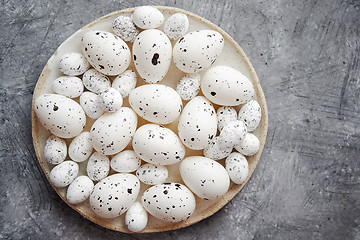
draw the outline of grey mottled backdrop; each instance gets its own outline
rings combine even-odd
[[[201,240],[214,239],[360,239],[360,61],[360,0],[311,0],[307,1],[287,0],[262,1],[258,0],[236,1],[197,0],[111,1],[50,1],[46,3],[40,0],[18,1],[0,0],[0,119],[0,180],[0,239],[197,239]],[[31,98],[36,81],[48,59],[63,41],[84,25],[112,11],[145,4],[173,6],[191,11],[217,24],[232,36],[246,52],[254,66],[260,79],[267,99],[269,111],[269,126],[268,139],[260,162],[251,180],[234,199],[215,215],[188,228],[164,233],[127,235],[102,228],[83,218],[62,201],[48,183],[36,159],[31,138]]]

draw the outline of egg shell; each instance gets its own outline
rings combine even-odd
[[[193,213],[195,209],[196,205],[195,197],[191,191],[184,185],[177,183],[165,183],[157,185],[151,187],[144,192],[141,198],[142,203],[144,208],[153,216],[159,219],[170,222],[179,222],[188,219]]]
[[[131,54],[129,48],[125,42],[119,37],[109,32],[101,31],[87,31],[83,36],[81,40],[82,47],[82,51],[85,56],[91,65],[98,71],[103,74],[112,76],[121,74],[123,72],[127,69],[130,63],[131,59]]]
[[[128,97],[130,92],[135,88],[137,81],[137,77],[135,72],[131,70],[128,70],[126,71],[115,78],[112,83],[112,87],[119,91],[123,98],[127,98]]]
[[[93,182],[89,177],[85,176],[79,176],[70,184],[68,188],[66,193],[66,197],[67,201],[71,204],[78,204],[88,199],[94,187],[94,183]]]
[[[92,142],[94,149],[100,153],[107,155],[112,155],[118,153],[124,149],[128,144],[131,140],[135,132],[137,125],[137,117],[134,111],[127,107],[122,107],[117,111],[113,113],[106,113],[97,119],[92,126],[90,131],[91,135]]]
[[[237,114],[236,110],[232,107],[230,107],[224,106],[226,107],[222,107],[218,108],[217,112],[217,116],[218,128],[220,132],[222,130],[224,126],[233,121],[236,121],[237,119]]]
[[[69,156],[73,161],[78,162],[82,162],[88,159],[90,156],[93,150],[93,146],[92,145],[90,132],[84,131],[86,132],[83,132],[72,140],[69,146],[68,152]]]
[[[43,156],[45,160],[46,161],[51,164],[58,164],[64,161],[66,157],[67,153],[67,149],[66,142],[62,139],[54,135],[51,135],[46,141],[44,145],[43,152]]]
[[[236,120],[231,122],[224,126],[224,127],[221,131],[219,136],[218,141],[220,148],[221,149],[233,148],[233,147],[241,142],[244,138],[247,132],[247,128],[243,122],[239,120]]]
[[[191,190],[194,193],[199,197],[208,200],[217,200],[221,198],[228,190],[230,185],[230,180],[227,172],[225,168],[219,163],[211,159],[205,157],[197,156],[193,156],[184,159],[180,165],[180,173],[182,178],[185,183]]]
[[[261,120],[261,108],[260,106],[256,100],[251,100],[245,104],[239,111],[238,119],[244,122],[247,127],[248,132],[251,132],[255,130],[258,126]]]
[[[179,119],[178,128],[179,137],[186,147],[196,150],[200,150],[205,148],[211,143],[212,139],[216,136],[217,128],[217,119],[214,107],[212,105],[207,99],[201,96],[198,96],[193,99],[187,103],[182,112]]]
[[[95,93],[99,93],[103,90],[111,86],[111,82],[109,78],[101,73],[94,69],[89,69],[89,70],[85,72],[82,78],[84,86],[90,91],[94,92]]]
[[[198,73],[194,73],[192,74],[188,74],[181,78],[181,79],[177,84],[176,91],[180,96],[183,100],[187,101],[192,99],[199,93],[200,89],[200,76]]]
[[[53,85],[53,89],[55,93],[71,98],[75,98],[80,96],[84,89],[84,87],[81,79],[77,77],[66,76],[62,76],[54,80]]]
[[[242,154],[235,152],[233,153],[232,153],[227,157],[225,162],[225,166],[230,178],[234,183],[238,184],[242,184],[246,179],[247,178],[249,169],[247,160]]]
[[[254,134],[250,133],[246,133],[245,137],[244,138],[239,144],[234,146],[235,149],[242,154],[246,156],[251,156],[258,152],[258,151],[260,147],[260,142],[258,138]]]
[[[149,185],[156,185],[165,182],[168,176],[168,171],[166,167],[164,166],[159,165],[155,165],[147,163],[143,165],[136,171],[136,175],[139,179],[142,182]]]
[[[59,70],[66,75],[73,76],[77,76],[82,74],[91,67],[89,63],[83,55],[79,53],[67,53],[61,57],[59,64]]]
[[[112,169],[117,172],[123,172],[123,173],[136,171],[140,166],[141,162],[140,158],[136,155],[134,151],[130,150],[125,150],[115,155],[111,160],[110,164]]]
[[[186,73],[194,73],[202,71],[206,69],[212,65],[221,53],[224,45],[224,39],[221,34],[215,31],[211,30],[200,30],[198,31],[190,32],[179,39],[175,44],[173,51],[173,60],[177,68]]]
[[[140,187],[140,183],[136,176],[129,174],[118,173],[105,178],[98,182],[94,187],[89,199],[90,205],[93,211],[99,216],[103,218],[114,218],[121,215],[129,209],[135,201],[139,193]]]
[[[134,40],[138,34],[139,33],[137,29],[132,21],[130,17],[126,16],[119,16],[113,21],[112,26],[112,28],[113,32],[125,41],[130,42],[134,41]]]
[[[254,87],[251,81],[239,71],[233,68],[226,66],[215,66],[206,71],[203,76],[201,82],[201,89],[206,98],[207,98],[212,102],[219,105],[228,106],[235,106],[246,103],[250,100],[255,97],[255,92]]]
[[[165,21],[164,27],[164,31],[171,40],[175,40],[179,38],[185,34],[188,30],[189,26],[189,22],[188,18],[185,14],[181,13],[177,13],[172,15]]]
[[[96,119],[102,115],[104,111],[101,101],[102,101],[101,97],[97,94],[92,92],[83,92],[80,96],[80,105],[84,110],[87,116],[92,119]]]
[[[172,122],[176,120],[180,114],[183,106],[181,98],[175,90],[170,87],[160,84],[148,84],[136,88],[130,92],[129,98],[129,102],[131,106],[138,115],[148,121],[161,124],[167,124]]]
[[[172,48],[171,43],[167,36],[161,31],[157,29],[150,29],[142,32],[138,35],[134,42],[133,47],[133,58],[136,69],[138,73],[143,79],[146,83],[157,83],[161,81],[165,76],[170,66],[172,54]]]
[[[148,222],[148,215],[146,211],[140,202],[135,202],[128,210],[126,213],[125,218],[125,224],[128,229],[133,232],[139,232],[143,230],[146,226]]]
[[[109,88],[102,90],[99,95],[101,97],[102,101],[101,101],[103,109],[108,112],[113,112],[118,111],[121,107],[123,103],[123,99],[119,91],[114,88],[110,87]]]
[[[172,131],[166,127],[154,124],[146,124],[137,129],[134,135],[132,143],[133,148],[136,154],[143,160],[149,163],[163,165],[168,165],[173,164],[182,160],[185,155],[185,149],[177,135]]]
[[[208,147],[206,149],[205,148],[203,153],[205,157],[215,160],[220,160],[226,157],[232,152],[233,148],[234,147],[229,147],[221,146],[219,143],[219,136],[218,136],[216,137],[215,137]]]
[[[90,157],[87,163],[87,174],[91,180],[96,181],[103,179],[108,176],[110,169],[110,163],[109,158],[105,155],[101,154],[97,152],[94,152]]]
[[[132,18],[133,21],[136,26],[142,29],[150,29],[159,27],[163,22],[164,21],[164,17],[162,13],[157,9],[153,7],[147,6],[140,6],[142,7],[137,7],[133,13]]]
[[[49,131],[53,134],[59,137],[64,138],[72,138],[78,135],[82,131],[85,126],[86,122],[86,117],[83,109],[78,103],[71,99],[61,95],[55,94],[43,94],[36,98],[34,104],[34,109],[37,116],[42,125]]]
[[[72,161],[67,160],[55,166],[50,172],[49,178],[51,183],[56,187],[60,188],[65,187],[72,183],[77,176],[79,171],[79,167],[77,163]]]

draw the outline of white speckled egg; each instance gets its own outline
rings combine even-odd
[[[125,41],[130,42],[134,41],[134,40],[138,34],[139,33],[137,29],[132,21],[130,17],[126,16],[119,16],[113,21],[112,25],[112,29],[114,33],[120,37]]]
[[[136,8],[132,16],[133,21],[136,26],[142,29],[150,29],[159,27],[163,22],[164,21],[164,17],[162,13],[157,9],[153,7],[147,6],[142,6]]]
[[[130,63],[131,59],[131,54],[129,49],[126,43],[122,39],[115,35],[109,32],[101,31],[87,31],[83,36],[81,40],[82,48],[82,52],[93,67],[100,72],[106,75],[115,76],[113,75],[118,75],[125,71],[128,67]]]
[[[242,107],[239,112],[238,119],[244,122],[247,127],[248,132],[251,132],[255,130],[259,124],[261,120],[261,108],[257,101],[255,100],[251,100],[248,102],[243,106]]]
[[[128,70],[126,71],[115,78],[112,83],[112,87],[119,91],[123,98],[124,98],[128,97],[130,92],[135,88],[137,81],[137,77],[135,72],[131,70]]]
[[[174,222],[179,222],[188,219],[193,213],[195,209],[196,205],[196,201],[194,196],[192,192],[185,186],[181,184],[177,183],[164,183],[151,187],[144,192],[142,196],[141,201],[145,209],[153,216],[157,218],[165,221]]]
[[[199,31],[191,32],[185,35],[178,40],[175,45],[173,49],[173,60],[178,69],[184,72],[189,73],[193,73],[202,71],[209,67],[214,63],[217,58],[221,53],[224,45],[224,39],[221,34],[215,31],[211,30],[201,30]]]
[[[118,111],[121,107],[123,103],[123,99],[119,91],[114,88],[110,87],[109,88],[102,90],[99,94],[102,100],[101,102],[102,106],[103,109],[108,112],[113,112]]]
[[[223,196],[229,189],[230,181],[228,174],[226,170],[222,165],[215,161],[206,157],[196,156],[186,158],[181,162],[180,167],[180,172],[181,176],[185,183],[198,197],[209,200],[217,200]]]
[[[126,107],[122,107],[117,111],[113,113],[106,113],[97,119],[92,126],[90,131],[91,135],[92,142],[94,149],[100,153],[107,155],[112,155],[117,153],[123,150],[128,144],[131,140],[135,132],[137,125],[137,117],[135,113],[132,109]]]
[[[165,182],[168,176],[168,171],[166,167],[164,166],[159,165],[155,165],[147,163],[143,165],[136,171],[136,175],[139,179],[142,182],[149,185],[156,185]]]
[[[92,92],[83,92],[80,96],[80,105],[84,110],[87,116],[92,119],[96,119],[102,115],[104,111],[104,109],[102,109],[102,105],[101,101],[102,101],[101,97],[97,94]]]
[[[136,88],[130,92],[129,98],[129,102],[131,106],[138,115],[148,121],[161,124],[167,124],[172,122],[176,120],[180,114],[182,109],[182,101],[180,96],[175,90],[170,87],[160,84],[148,84]]]
[[[183,77],[182,78],[177,84],[176,90],[183,100],[187,101],[192,99],[199,93],[200,89],[200,75],[197,73],[193,73],[195,74],[188,74]]]
[[[134,203],[139,193],[140,187],[140,183],[136,176],[130,174],[126,174],[118,173],[105,178],[98,182],[95,186],[89,198],[91,207],[94,212],[99,216],[105,218],[114,218],[122,214],[127,211],[130,206]]]
[[[260,147],[260,142],[259,140],[254,134],[250,133],[246,133],[245,137],[243,139],[239,144],[234,146],[235,149],[242,154],[246,156],[251,156],[258,152]]]
[[[235,152],[229,155],[226,159],[225,163],[226,169],[228,173],[230,178],[234,183],[239,184],[243,183],[246,179],[247,178],[249,169],[247,160],[242,154]]]
[[[89,70],[85,72],[82,78],[84,86],[90,91],[94,92],[95,93],[99,93],[103,90],[111,86],[111,82],[107,76],[106,76],[94,69],[89,69]]]
[[[175,40],[179,38],[185,34],[188,30],[189,26],[189,22],[188,18],[185,14],[181,13],[176,13],[169,17],[165,22],[164,27],[164,31],[171,40]]]
[[[82,74],[91,67],[89,63],[82,54],[78,53],[69,53],[62,56],[59,63],[59,67],[60,71],[66,75],[73,76],[77,76]]]
[[[84,88],[83,84],[81,79],[77,77],[66,76],[62,76],[54,80],[53,85],[53,89],[55,93],[66,96],[66,97],[73,98],[79,97],[82,92],[83,92]]]
[[[133,47],[133,57],[135,66],[137,71],[144,81],[148,83],[157,83],[161,81],[165,76],[170,66],[172,53],[172,48],[171,43],[167,36],[161,31],[157,29],[150,29],[142,32],[138,35],[134,42]]]
[[[72,161],[67,160],[54,167],[50,172],[49,178],[51,183],[56,187],[60,188],[65,187],[72,183],[77,176],[79,171],[79,167],[77,163]]]
[[[86,117],[83,109],[78,103],[71,99],[61,95],[55,94],[43,94],[36,98],[34,104],[35,112],[39,120],[45,128],[53,134],[59,137],[66,138],[71,138],[77,136],[83,129],[86,123]]]
[[[201,96],[198,96],[188,102],[179,118],[178,129],[179,137],[186,147],[196,150],[203,149],[207,147],[215,136],[217,131],[217,120],[215,110],[210,102],[205,98]]]
[[[75,137],[72,141],[69,146],[68,152],[69,156],[73,161],[78,162],[82,162],[88,159],[90,156],[93,150],[91,139],[90,132],[82,132],[81,134]]]
[[[246,133],[247,133],[247,129],[245,125],[242,121],[238,120],[236,120],[231,122],[224,126],[220,133],[218,140],[220,148],[221,149],[233,148],[233,147],[241,142],[244,138]]]
[[[54,135],[51,135],[46,141],[43,150],[43,154],[44,158],[48,163],[53,164],[58,164],[64,161],[66,157],[67,153],[67,149],[66,142],[62,139]]]
[[[133,148],[136,154],[143,160],[152,164],[167,165],[173,164],[182,160],[185,155],[185,149],[177,135],[174,132],[167,128],[159,125],[153,124],[146,124],[137,129],[134,135],[132,143]]]
[[[67,190],[66,197],[67,201],[71,204],[78,204],[88,199],[94,187],[94,183],[93,182],[89,177],[85,176],[79,176],[70,184]]]
[[[237,114],[236,110],[232,107],[221,107],[217,109],[217,114],[218,128],[220,132],[222,130],[224,126],[233,121],[236,121],[237,119]]]
[[[146,226],[148,221],[148,215],[146,211],[140,202],[135,202],[128,210],[126,213],[125,218],[125,224],[128,229],[133,232],[139,232],[143,230]]]
[[[210,144],[205,150],[204,148],[204,156],[213,160],[220,160],[228,156],[232,151],[233,147],[222,147],[219,143],[219,136],[216,136]]]
[[[94,181],[98,181],[108,176],[110,169],[110,163],[109,158],[105,155],[101,154],[97,152],[94,152],[90,157],[87,163],[87,173],[88,177]]]
[[[204,95],[212,102],[219,105],[230,106],[236,106],[247,102],[254,97],[255,91],[252,83],[249,79],[236,69],[226,66],[215,66],[206,71],[203,76],[201,82],[201,89]]]
[[[115,155],[111,160],[110,164],[112,169],[117,172],[131,172],[135,171],[140,167],[141,163],[141,162],[140,158],[136,155],[134,151],[130,150],[125,150]]]

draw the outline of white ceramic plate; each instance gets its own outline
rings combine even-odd
[[[220,28],[208,21],[192,13],[176,8],[155,6],[165,15],[165,20],[174,13],[182,12],[188,16],[190,25],[188,32],[196,30],[207,29],[215,30],[221,33],[225,40],[225,45],[222,53],[216,61],[214,65],[225,65],[230,66],[240,71],[251,80],[254,85],[258,101],[262,109],[262,118],[259,126],[254,133],[259,139],[261,144],[259,152],[253,156],[247,158],[249,163],[249,173],[248,180],[252,174],[259,160],[266,140],[268,119],[266,101],[257,76],[249,60],[243,51],[235,41],[226,33]],[[91,30],[102,30],[112,32],[112,23],[115,18],[120,15],[132,16],[131,15],[135,8],[131,8],[111,13],[83,27],[62,43],[54,54],[49,60],[37,82],[33,97],[33,102],[40,95],[46,93],[53,93],[51,85],[56,78],[62,75],[59,69],[59,58],[66,53],[75,52],[81,52],[80,44],[80,40],[84,32]],[[207,201],[196,197],[196,201],[197,205],[194,214],[188,219],[182,222],[176,223],[171,223],[159,220],[149,215],[148,226],[141,232],[157,232],[177,229],[191,225],[210,216],[220,209],[227,203],[240,191],[247,181],[243,184],[239,185],[231,183],[229,191],[219,200],[216,202]],[[125,214],[113,219],[103,219],[94,214],[87,201],[77,205],[72,205],[66,201],[66,188],[57,188],[53,186],[55,190],[58,194],[67,204],[86,218],[104,227],[118,231],[125,232],[129,232],[124,223]],[[49,174],[53,166],[45,161],[43,157],[42,151],[44,144],[50,133],[44,129],[36,117],[34,110],[32,108],[32,131],[34,147],[40,164],[48,179],[49,179]],[[167,75],[160,83],[175,88],[177,83],[184,74],[172,64]],[[169,171],[169,175],[168,182],[176,182],[183,183],[178,170],[178,163],[168,167]],[[202,155],[202,151],[197,151],[186,149],[186,156],[198,155]],[[79,164],[80,168],[80,174],[86,175],[86,165],[87,161]],[[177,133],[177,123],[165,125]],[[88,118],[85,130],[88,130],[94,121]],[[138,81],[137,86],[146,84],[138,75]],[[138,127],[147,122],[139,117]],[[139,199],[142,193],[148,186],[142,184]],[[123,106],[129,106],[127,99],[125,99]],[[134,66],[132,63],[129,68],[135,70]],[[131,150],[131,144],[126,148]],[[128,44],[131,50],[132,44]],[[220,106],[214,105],[215,109]],[[71,140],[67,139],[68,145]],[[220,161],[224,165],[224,160]]]

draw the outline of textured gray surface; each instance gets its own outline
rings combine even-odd
[[[2,1],[0,3],[0,119],[0,177],[0,239],[171,239],[360,239],[360,96],[360,2],[355,0],[341,1],[332,0],[304,1],[287,0],[261,1],[212,1],[208,0],[162,1],[53,1],[46,3],[40,0],[20,1]],[[112,11],[145,4],[174,6],[188,10],[208,19],[228,32],[242,47],[252,62],[261,81],[267,99],[269,111],[269,126],[268,139],[260,162],[251,179],[245,187],[234,199],[215,215],[188,228],[164,233],[127,235],[102,228],[83,218],[60,199],[47,181],[36,159],[31,138],[31,101],[33,89],[44,65],[60,43],[85,24]]]

